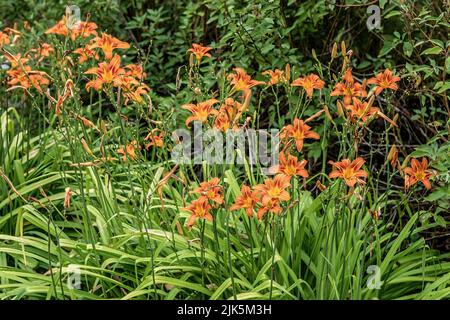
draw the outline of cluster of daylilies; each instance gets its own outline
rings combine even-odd
[[[69,21],[69,17],[65,15],[64,17],[44,33],[48,35],[59,35],[71,40],[74,44],[83,45],[69,53],[64,52],[62,63],[65,67],[64,70],[69,70],[69,78],[75,65],[74,60],[77,59],[79,65],[96,64],[97,66],[87,69],[84,74],[93,75],[93,79],[85,84],[87,92],[92,88],[98,91],[114,87],[120,88],[125,98],[125,105],[130,101],[138,103],[144,103],[143,96],[149,93],[150,88],[142,82],[146,76],[141,65],[131,64],[121,66],[121,57],[113,52],[118,49],[128,49],[131,45],[105,33],[97,34],[97,25],[93,22],[79,21],[75,23]],[[33,87],[43,94],[42,86],[48,86],[50,83],[48,74],[42,71],[33,70],[27,63],[32,59],[37,65],[46,58],[56,54],[55,49],[48,43],[41,44],[38,48],[30,50],[24,54],[12,54],[6,46],[11,46],[11,49],[16,49],[21,33],[15,29],[7,28],[0,32],[0,46],[10,65],[7,71],[8,83],[12,89],[20,87],[27,90]],[[28,23],[25,28],[29,28]]]
[[[130,48],[129,44],[105,33],[98,34],[95,22],[80,21],[74,24],[65,16],[45,32],[72,42],[72,48],[78,48],[69,52],[60,52],[46,42],[24,53],[13,53],[19,46],[21,32],[14,28],[7,28],[0,32],[0,46],[6,65],[2,64],[2,72],[6,73],[9,90],[21,88],[28,92],[33,87],[55,105],[55,115],[60,116],[67,98],[74,97],[74,82],[75,58],[82,68],[87,65],[83,74],[93,77],[84,85],[87,91],[92,90],[109,92],[113,89],[123,94],[125,105],[131,101],[138,104],[145,103],[150,89],[144,82],[146,78],[142,65],[132,64],[121,66],[121,57],[116,51]],[[224,202],[223,189],[218,178],[203,182],[191,192],[199,196],[183,209],[192,213],[186,224],[191,227],[198,218],[213,220],[211,210],[220,206],[232,211],[243,209],[249,217],[257,216],[260,220],[266,213],[281,214],[290,204],[293,177],[309,178],[306,167],[308,161],[300,157],[305,139],[319,140],[320,136],[307,124],[324,112],[330,117],[329,109],[325,108],[307,119],[294,118],[292,123],[283,127],[280,134],[281,148],[278,165],[271,168],[272,177],[255,186],[241,185],[241,192],[229,208]],[[254,80],[243,68],[234,68],[227,78],[230,89],[227,97],[222,101],[212,98],[202,102],[185,104],[180,107],[190,112],[185,122],[188,128],[193,121],[204,123],[223,132],[245,128],[252,118],[245,115],[249,107],[252,89],[257,86],[275,86],[280,84],[302,88],[308,99],[312,99],[315,90],[322,90],[326,84],[316,73],[292,80],[289,63],[283,70],[278,69],[263,71],[263,75],[269,77],[268,81]],[[373,105],[375,96],[379,95],[385,90],[397,90],[400,79],[388,69],[372,78],[359,82],[353,77],[347,54],[343,54],[344,62],[341,81],[335,85],[330,95],[343,98],[336,102],[338,114],[357,126],[361,126],[380,116],[395,127],[397,120],[391,120]],[[334,162],[330,161],[332,168],[328,178],[340,178],[351,188],[364,184],[368,174],[363,168],[365,162],[362,157]],[[403,168],[398,164],[397,151],[394,146],[388,157],[394,167],[398,168],[405,175],[405,187],[409,188],[420,181],[428,189],[432,188],[429,181],[432,173],[425,158],[420,161],[412,158],[410,167]],[[43,69],[52,55],[66,73],[63,80],[64,86],[62,94],[57,88],[57,98],[51,97],[49,85],[53,80]],[[194,43],[190,49],[190,66],[200,65],[205,57],[211,58],[211,48]],[[155,127],[144,139],[146,149],[164,146],[165,132]],[[116,151],[124,161],[137,159],[140,145],[134,140]],[[83,117],[77,116],[87,127],[94,127],[93,123]],[[316,186],[321,190],[327,188],[317,180]],[[84,150],[90,150],[83,139]],[[24,28],[30,30],[29,24],[25,23]],[[336,55],[336,44],[332,54]],[[374,86],[368,91],[368,85]]]
[[[265,179],[264,183],[253,186],[242,185],[241,192],[237,197],[234,204],[227,208],[222,195],[223,188],[220,184],[220,179],[216,177],[202,183],[192,193],[200,195],[184,208],[190,215],[187,224],[190,228],[198,218],[213,220],[211,210],[221,205],[231,211],[243,209],[250,218],[256,215],[259,220],[267,213],[279,214],[289,207],[292,177],[308,178],[309,174],[305,167],[308,161],[300,158],[293,153],[301,153],[305,139],[320,139],[320,135],[313,131],[307,123],[325,111],[329,115],[327,108],[304,120],[295,118],[292,123],[282,128],[280,138],[283,148],[279,155],[279,165],[272,167],[270,170],[274,177]],[[252,87],[260,85],[272,86],[281,83],[290,85],[290,66],[286,65],[285,70],[268,70],[262,73],[270,77],[268,82],[254,80],[242,68],[236,68],[227,78],[231,87],[229,96],[222,105],[217,99],[211,99],[195,104],[186,104],[181,107],[192,113],[186,120],[187,127],[193,121],[208,123],[213,127],[222,131],[238,129],[238,119],[247,111]],[[400,77],[394,76],[389,68],[373,77],[360,83],[353,77],[351,68],[344,66],[349,63],[346,57],[344,63],[342,80],[335,85],[330,95],[343,97],[342,101],[337,101],[338,113],[356,125],[361,126],[379,115],[395,127],[396,123],[383,114],[379,108],[373,107],[374,98],[386,89],[397,90]],[[340,178],[352,189],[357,185],[364,185],[368,174],[363,168],[365,161],[361,156],[353,160],[345,159],[337,162],[329,161],[332,167],[329,178]],[[417,159],[411,159],[411,166],[401,169],[397,159],[397,151],[394,145],[388,157],[392,165],[400,169],[405,174],[405,189],[420,181],[428,189],[432,188],[428,180],[432,174],[424,157],[420,163]],[[312,98],[314,91],[323,89],[326,83],[315,73],[291,81],[290,86],[304,88],[307,98]],[[199,66],[203,57],[212,57],[209,52],[212,48],[194,44],[189,50]],[[243,92],[242,103],[235,101],[231,96],[236,92]],[[316,186],[321,190],[327,188],[318,180]],[[368,84],[375,86],[368,92],[366,88]],[[218,109],[213,107],[219,105]]]

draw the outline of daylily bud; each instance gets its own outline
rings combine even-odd
[[[326,115],[329,119],[330,121],[334,123],[333,120],[333,119],[330,113],[329,109],[327,105],[325,105],[323,106],[323,110],[324,110]]]
[[[102,132],[103,130],[103,134],[106,135],[108,133],[107,129],[107,125],[105,121],[103,120],[102,119],[100,125]]]
[[[400,114],[396,113],[393,119],[393,122],[396,123],[397,123],[398,117],[399,119],[399,115]]]
[[[83,147],[86,152],[90,155],[94,157],[94,155],[92,151],[87,144],[84,138],[82,138],[81,141]]]
[[[345,118],[346,116],[344,112],[344,110],[341,102],[338,99],[337,104],[337,111],[338,115]]]
[[[284,76],[286,80],[286,81],[288,84],[290,80],[291,70],[289,62],[288,64],[286,64],[285,68],[285,72]]]
[[[189,66],[192,68],[194,65],[194,54],[190,54],[189,61]]]
[[[335,59],[337,56],[337,54],[338,46],[336,42],[334,42],[331,53],[331,59]]]
[[[342,56],[346,56],[347,51],[346,48],[345,41],[342,41],[341,44],[341,50]]]
[[[395,168],[398,160],[398,150],[396,146],[397,145],[392,145],[392,146],[388,154],[387,159],[394,168]]]

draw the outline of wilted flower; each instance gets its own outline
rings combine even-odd
[[[68,188],[65,188],[64,206],[64,208],[68,209],[69,207],[70,209],[70,204],[71,200],[72,192],[70,187],[66,187]]]
[[[135,152],[135,151],[137,147],[137,142],[138,141],[134,140],[131,142],[126,144],[126,146],[124,147],[119,148],[117,151],[118,154],[122,154],[123,155],[122,159],[124,160],[122,161],[127,161],[128,158],[132,160],[136,160],[137,159],[137,155]]]
[[[144,141],[148,141],[150,142],[146,144],[145,147],[147,150],[152,146],[159,148],[162,148],[164,145],[164,132],[157,128],[151,130],[148,135],[144,138]]]

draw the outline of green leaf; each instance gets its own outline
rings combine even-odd
[[[424,55],[433,55],[440,54],[442,52],[442,48],[441,48],[437,46],[424,50],[421,54]]]
[[[403,50],[404,54],[408,57],[410,57],[413,51],[413,47],[411,43],[409,42],[404,42],[403,45]]]

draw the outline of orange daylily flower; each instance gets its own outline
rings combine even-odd
[[[261,197],[261,206],[257,213],[258,220],[267,212],[277,214],[281,213],[281,209],[280,202],[290,200],[290,194],[285,189],[291,186],[289,182],[290,177],[283,175],[278,175],[271,179],[266,179],[263,184],[257,185],[253,188],[257,193],[257,195]]]
[[[11,42],[10,37],[7,33],[0,31],[0,47],[1,47],[5,45],[9,45]]]
[[[365,181],[360,178],[365,178],[368,176],[367,172],[361,169],[361,168],[365,162],[364,158],[359,157],[354,160],[345,159],[339,162],[328,161],[333,167],[332,173],[331,171],[328,177],[332,178],[342,178],[349,187],[353,187],[357,183],[364,185]]]
[[[78,60],[79,64],[83,64],[86,61],[91,58],[95,58],[97,61],[99,58],[98,52],[97,54],[90,46],[91,45],[86,45],[85,47],[74,50],[73,53],[80,55],[79,59]]]
[[[257,85],[264,84],[264,82],[251,79],[250,75],[248,75],[244,69],[240,68],[235,68],[233,69],[235,73],[232,73],[228,75],[227,79],[233,87],[233,91],[246,91]]]
[[[18,68],[13,68],[7,71],[7,75],[9,76],[9,80],[7,83],[11,86],[10,90],[19,87],[19,88],[28,89],[33,86],[41,93],[43,92],[41,86],[42,85],[49,85],[49,80],[47,79],[48,75],[44,72],[31,70],[31,66],[24,65]]]
[[[101,48],[105,55],[105,59],[110,60],[113,56],[113,50],[118,49],[127,49],[131,46],[126,42],[120,41],[120,40],[108,34],[104,33],[103,32],[101,37],[96,37],[92,40],[91,49],[96,48]]]
[[[162,148],[164,145],[164,138],[165,134],[160,129],[156,128],[152,130],[151,130],[148,135],[144,138],[144,141],[148,141],[150,142],[146,144],[145,147],[147,150],[152,146],[159,148]]]
[[[237,122],[241,115],[243,111],[243,105],[231,98],[225,99],[225,103],[221,105],[218,111],[216,118],[214,122],[214,127],[219,130],[225,132],[229,129],[238,130]]]
[[[43,57],[49,57],[50,55],[50,53],[54,52],[54,51],[53,47],[49,44],[47,43],[43,43],[40,47],[38,54]]]
[[[398,150],[395,144],[393,144],[389,152],[387,157],[387,161],[389,161],[392,167],[395,168],[399,166],[398,157]]]
[[[124,93],[125,98],[125,104],[128,104],[129,100],[131,100],[139,104],[140,104],[145,101],[144,100],[142,96],[148,94],[150,90],[150,89],[147,85],[143,84],[129,90],[128,92]]]
[[[120,67],[120,56],[116,54],[110,61],[98,64],[98,67],[94,67],[83,73],[87,74],[91,74],[96,75],[96,79],[89,81],[86,85],[86,89],[89,91],[91,87],[97,90],[101,90],[104,84],[111,84],[116,87],[120,86],[122,84],[122,80],[120,76],[124,74],[124,69]]]
[[[375,90],[375,94],[378,95],[385,89],[389,89],[396,90],[398,89],[398,85],[395,83],[401,80],[401,78],[397,76],[394,76],[391,70],[387,69],[383,72],[378,74],[374,77],[369,79],[367,82],[369,84],[374,84],[376,85]]]
[[[196,59],[198,64],[200,64],[202,57],[211,57],[211,54],[207,52],[213,49],[210,47],[205,47],[199,44],[197,44],[193,43],[191,48],[186,51],[190,52],[195,55]]]
[[[286,83],[290,80],[288,80],[288,76],[285,73],[285,71],[278,69],[274,69],[276,70],[269,70],[262,72],[263,75],[267,75],[270,76],[270,80],[266,84],[270,86],[275,85],[281,82],[282,83]]]
[[[93,22],[89,22],[81,21],[75,27],[70,30],[71,32],[71,39],[74,40],[79,37],[86,38],[92,35],[97,36],[97,24]]]
[[[286,201],[290,200],[290,196],[289,192],[284,189],[290,187],[290,177],[283,175],[276,175],[273,179],[269,178],[265,180],[263,184],[256,185],[254,188],[258,193],[258,195],[261,195],[261,202],[263,206],[267,205],[270,200],[281,201]]]
[[[199,187],[198,187],[189,193],[197,193],[206,198],[219,204],[223,204],[222,188],[223,187],[219,185],[220,179],[216,177],[214,178],[213,178],[208,181],[201,182]]]
[[[323,88],[325,84],[325,82],[319,78],[319,76],[315,74],[310,74],[308,76],[294,80],[291,84],[291,86],[299,86],[304,88],[308,97],[312,97],[314,88],[319,90]]]
[[[304,143],[304,139],[308,138],[315,139],[320,139],[320,136],[316,132],[310,131],[311,127],[306,124],[303,120],[296,118],[293,125],[288,125],[283,128],[280,134],[280,139],[294,139],[296,145],[297,151],[301,151]]]
[[[196,221],[198,219],[205,219],[209,221],[213,221],[213,217],[209,211],[211,207],[208,203],[208,199],[205,197],[201,197],[196,200],[193,201],[186,207],[182,209],[191,213],[191,215],[188,219],[187,224],[187,226],[190,230]]]
[[[428,162],[426,158],[422,158],[421,162],[414,158],[411,161],[411,167],[407,167],[404,169],[405,177],[405,188],[408,189],[413,185],[418,182],[422,182],[426,189],[431,190],[431,185],[429,179],[432,175],[432,171],[428,169]]]
[[[60,20],[52,27],[45,31],[45,34],[55,34],[59,35],[68,36],[69,30],[67,26],[67,17],[68,16],[64,15],[61,20]]]
[[[135,78],[138,80],[142,80],[146,77],[146,73],[144,73],[142,65],[133,64],[129,64],[124,67],[126,69],[125,76],[127,76]]]
[[[269,199],[266,204],[260,207],[257,213],[257,217],[260,221],[261,220],[265,213],[270,212],[268,213],[279,214],[282,212],[282,209],[279,201],[273,199]]]
[[[11,69],[14,69],[18,67],[24,67],[29,60],[29,58],[23,57],[22,59],[21,53],[19,53],[15,55],[10,54],[5,52],[5,56],[7,59],[11,64]]]
[[[5,44],[14,44],[20,38],[21,34],[21,32],[15,29],[11,28],[6,28],[2,31],[4,32],[0,32],[0,47]],[[3,36],[1,35],[2,33],[3,35]],[[8,37],[7,39],[5,38]],[[12,36],[12,41],[11,39]]]
[[[285,69],[284,71],[279,69],[265,71],[261,74],[270,76],[270,80],[267,83],[267,85],[272,86],[270,85],[275,85],[281,82],[282,83],[288,83],[290,79],[290,65],[286,63]]]
[[[353,103],[350,105],[345,105],[345,108],[350,111],[350,115],[352,119],[356,119],[356,121],[360,120],[364,123],[371,117],[378,114],[379,110],[378,108],[374,107],[370,107],[368,106],[368,102],[363,102],[357,98],[353,98],[352,101]]]
[[[252,191],[250,187],[245,185],[242,185],[241,189],[241,193],[236,199],[234,204],[230,207],[230,211],[233,211],[241,209],[245,209],[246,213],[248,217],[253,217],[254,212],[253,211],[256,204],[259,200],[258,193],[257,191]]]
[[[117,150],[117,153],[123,155],[122,159],[124,160],[122,161],[127,161],[127,157],[128,158],[132,160],[136,160],[137,159],[137,155],[135,151],[138,146],[136,140],[134,140],[130,142],[132,143],[127,143],[125,147],[122,147]]]
[[[188,110],[193,114],[187,118],[185,123],[188,128],[190,122],[195,121],[206,122],[210,114],[215,115],[217,115],[217,110],[216,110],[212,108],[214,104],[218,103],[218,99],[210,99],[205,101],[197,104],[186,104],[181,106],[181,108]]]
[[[309,175],[305,167],[308,161],[304,160],[298,161],[298,158],[296,156],[289,154],[286,155],[283,151],[279,155],[280,164],[274,167],[273,170],[274,173],[279,173],[285,175],[289,177],[295,176],[308,177]]]
[[[351,68],[348,68],[343,78],[343,82],[340,82],[336,84],[334,89],[329,96],[344,96],[344,104],[346,105],[351,103],[353,97],[366,97],[367,93],[364,86],[355,81],[352,74]]]

